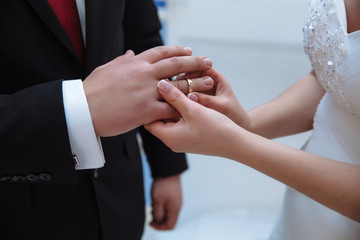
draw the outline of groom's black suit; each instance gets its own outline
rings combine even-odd
[[[97,171],[89,170],[75,171],[69,143],[62,98],[62,79],[84,79],[95,68],[124,53],[127,48],[138,52],[162,44],[158,31],[160,26],[152,0],[86,0],[86,54],[84,63],[80,63],[68,38],[46,0],[2,0],[0,4],[0,53],[1,59],[0,74],[0,239],[97,239],[102,236],[106,239],[140,239],[143,230],[144,206],[142,169],[135,131],[115,137],[102,139],[106,162],[105,166]],[[154,177],[168,176],[179,173],[186,169],[184,154],[175,154],[142,129],[142,136]]]

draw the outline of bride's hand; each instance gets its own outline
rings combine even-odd
[[[145,128],[161,140],[174,151],[179,152],[186,152],[220,156],[232,158],[232,152],[228,143],[235,140],[236,137],[238,141],[240,136],[239,132],[246,132],[227,117],[213,109],[207,108],[189,99],[180,91],[166,81],[163,80],[158,83],[159,91],[163,98],[181,114],[182,118],[177,122],[169,122],[159,121],[145,125]]]
[[[214,82],[214,86],[212,90],[204,93],[197,92],[191,93],[190,98],[206,107],[210,108],[222,113],[228,117],[237,124],[242,127],[246,129],[251,131],[251,122],[248,113],[246,112],[238,101],[228,81],[218,70],[212,68],[208,70],[203,72],[189,74],[189,75],[185,77],[196,77],[204,75],[212,78]]]

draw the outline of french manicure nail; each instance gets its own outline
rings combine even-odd
[[[189,47],[184,47],[184,49],[188,54],[192,54],[192,49]]]
[[[203,83],[207,86],[212,86],[213,85],[213,81],[212,78],[208,77],[204,79],[203,78]]]
[[[192,93],[190,93],[189,95],[188,93],[188,98],[192,100],[193,101],[198,102],[198,96],[196,94]]]
[[[212,66],[212,60],[209,58],[205,57],[204,60],[205,64],[209,66]]]
[[[166,80],[161,80],[160,82],[159,80],[158,87],[159,89],[166,93],[167,92],[170,90],[171,86]]]

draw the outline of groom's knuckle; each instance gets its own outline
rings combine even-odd
[[[163,56],[167,55],[169,51],[167,47],[163,46],[157,46],[159,47],[155,47],[154,50],[158,52],[158,54],[162,55]]]
[[[196,58],[196,62],[197,66],[204,66],[204,61],[203,57],[197,56]]]
[[[177,88],[181,91],[181,87],[180,80],[175,80],[177,81],[170,81],[170,82],[173,86]]]
[[[186,80],[181,80],[179,84],[179,89],[182,93],[187,94],[189,91],[189,86]]]
[[[183,87],[182,81],[183,82],[182,80],[176,80],[178,81],[174,81],[175,85],[176,89],[177,87],[182,93],[184,88]]]
[[[170,60],[171,64],[175,70],[177,70],[181,69],[183,65],[179,58],[177,57],[174,57],[170,58]]]

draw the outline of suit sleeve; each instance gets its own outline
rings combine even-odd
[[[125,19],[124,18],[125,41],[125,49],[130,49],[138,53],[153,47],[163,45],[163,43],[159,33],[161,26],[153,0],[130,0],[126,2]],[[186,160],[185,154],[181,153],[175,153],[167,147],[159,140],[142,127],[141,126],[140,132],[143,142],[145,152],[150,165],[153,177],[164,177],[178,174],[186,170],[188,166]]]
[[[76,182],[76,174],[72,157],[64,113],[62,93],[62,81],[58,80],[53,82],[42,84],[27,88],[13,94],[4,95],[0,95],[0,159],[0,182],[23,182],[40,183],[44,182],[63,183],[72,183]]]

